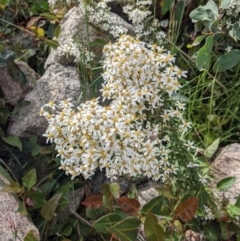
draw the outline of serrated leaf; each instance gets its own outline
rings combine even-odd
[[[229,177],[225,178],[221,180],[217,183],[217,187],[219,191],[226,191],[235,183],[236,179],[236,177]]]
[[[137,237],[138,233],[138,229],[141,222],[138,218],[134,217],[127,217],[127,218],[117,223],[113,226],[112,227],[108,227],[107,230],[121,240],[128,241],[135,241]]]
[[[204,70],[208,70],[210,65],[211,59],[211,55],[212,51],[213,43],[214,36],[212,35],[207,37],[205,44],[199,51],[196,60],[196,66],[200,71]]]
[[[194,197],[193,197],[179,204],[174,213],[175,215],[176,216],[180,218],[183,222],[187,222],[191,220],[194,216],[198,206],[199,200],[198,202],[198,198]]]
[[[50,221],[54,216],[55,211],[58,205],[60,199],[62,195],[62,194],[59,193],[59,194],[54,195],[53,197],[43,204],[43,205],[41,209],[41,214],[45,219],[46,221]]]
[[[17,147],[21,152],[22,150],[22,143],[18,136],[9,136],[7,137],[2,137],[2,140],[12,146]]]
[[[213,71],[216,72],[223,72],[227,70],[232,68],[238,64],[239,64],[240,60],[240,50],[235,50],[237,49],[230,51],[224,55],[220,56],[215,63],[213,67]]]
[[[133,214],[137,214],[138,210],[139,210],[140,204],[138,200],[126,197],[122,197],[117,199],[117,202],[122,211],[126,213],[131,215]]]
[[[107,234],[110,234],[111,232],[107,230],[107,228],[113,226],[117,223],[121,221],[121,217],[117,214],[113,213],[106,215],[102,217],[93,223],[94,228],[98,230],[99,232]]]
[[[146,218],[144,224],[144,233],[148,241],[163,241],[165,240],[165,236],[164,231],[160,225],[158,224],[158,220],[156,216],[154,214],[150,213],[146,216]]]
[[[83,201],[82,204],[93,209],[100,209],[98,208],[102,207],[103,203],[103,200],[102,195],[95,195],[93,196],[92,196]]]
[[[217,138],[213,143],[212,141],[212,144],[205,149],[204,153],[206,157],[211,158],[217,150],[219,145],[220,139],[221,138]]]
[[[35,185],[37,180],[37,175],[35,167],[34,169],[33,169],[25,175],[22,179],[23,185],[29,190]]]

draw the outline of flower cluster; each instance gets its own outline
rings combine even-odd
[[[99,2],[91,5],[87,5],[85,9],[84,4],[85,3],[81,2],[80,1],[79,7],[81,11],[85,11],[86,16],[87,14],[88,20],[89,22],[97,26],[99,26],[104,30],[109,32],[112,36],[116,38],[122,35],[127,33],[128,30],[121,25],[122,24],[117,23],[117,19],[115,15],[110,15],[110,9],[107,4],[107,3],[113,1],[111,0],[103,0]]]
[[[135,28],[136,36],[137,38],[142,39],[145,41],[149,41],[153,35],[155,35],[155,39],[160,42],[163,42],[163,38],[165,38],[166,34],[162,31],[160,30],[161,24],[158,19],[157,19],[152,16],[152,12],[149,9],[152,4],[152,1],[144,1],[138,0],[134,3],[131,3],[124,6],[123,8],[123,12],[127,15],[129,19],[132,23]]]
[[[212,208],[207,207],[209,206],[204,205],[204,213],[205,215],[204,219],[207,220],[214,220],[215,218],[211,209]]]
[[[239,20],[240,12],[240,1],[238,0],[231,0],[228,2],[230,3],[225,6],[223,0],[221,7],[222,12],[221,16],[222,16],[226,27],[229,31],[230,36],[232,36],[236,41],[239,40],[240,40],[240,37],[238,29],[240,28],[240,18]]]
[[[97,98],[83,103],[75,110],[69,99],[61,101],[59,105],[50,102],[42,107],[41,113],[48,121],[49,125],[46,132],[47,141],[54,142],[61,160],[61,168],[74,177],[81,174],[87,179],[91,177],[97,168],[105,168],[107,177],[114,179],[118,176],[125,175],[133,176],[142,175],[157,180],[172,182],[176,181],[177,168],[175,164],[174,154],[171,149],[172,138],[168,134],[168,127],[172,132],[175,124],[176,126],[175,133],[184,133],[191,127],[191,123],[185,121],[182,112],[186,106],[177,100],[169,107],[165,100],[180,89],[179,78],[186,76],[186,72],[174,65],[175,57],[161,47],[144,43],[129,36],[123,36],[115,43],[104,46],[103,77],[105,81],[101,90],[103,98],[111,99],[111,105],[102,107]],[[196,149],[191,142],[183,143],[190,152]]]
[[[83,63],[87,65],[92,61],[94,57],[94,53],[87,50],[88,49],[81,44],[82,43],[77,43],[77,42],[72,39],[74,38],[68,38],[70,39],[66,40],[65,44],[62,45],[58,47],[58,49],[62,55],[71,56],[72,56],[76,59],[73,60],[78,63]]]
[[[48,1],[50,8],[54,8],[53,9],[57,7],[58,6],[63,7],[61,6],[67,5],[69,6],[72,2],[76,2],[72,0],[48,0]]]

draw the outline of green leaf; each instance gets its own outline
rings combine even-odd
[[[13,180],[6,170],[0,165],[0,175],[6,178],[10,183],[14,181]],[[0,162],[4,163],[3,162],[3,161],[0,157]]]
[[[19,202],[17,211],[23,215],[23,216],[27,216],[28,214],[26,207],[23,202]]]
[[[217,187],[219,191],[226,191],[235,183],[236,179],[236,177],[228,177],[223,179],[217,183]]]
[[[121,217],[117,214],[113,213],[106,215],[102,217],[93,223],[94,228],[98,230],[99,232],[107,234],[111,234],[111,232],[107,230],[108,227],[112,227],[113,226],[120,221],[121,221]]]
[[[107,44],[107,42],[103,39],[96,39],[92,41],[89,43],[90,48],[91,47],[100,46],[104,47],[103,46]]]
[[[218,227],[216,227],[213,225],[208,225],[204,227],[204,234],[207,238],[207,240],[212,241],[219,241],[219,232]]]
[[[199,50],[196,60],[196,67],[201,71],[205,69],[206,70],[208,70],[210,65],[211,55],[212,51],[213,43],[214,36],[212,35],[207,37],[205,45]]]
[[[121,240],[128,241],[135,241],[137,237],[138,233],[138,229],[141,222],[138,218],[134,217],[127,217],[127,218],[118,223],[111,227],[108,227],[107,230]]]
[[[60,199],[62,195],[63,194],[57,194],[54,196],[46,202],[44,204],[41,209],[41,215],[47,220],[45,221],[50,221],[54,216],[55,211],[58,205]]]
[[[175,21],[179,22],[177,23],[180,24],[183,16],[184,15],[185,3],[184,1],[178,1],[175,12]]]
[[[71,226],[67,226],[61,233],[62,236],[69,236],[72,232],[72,227]]]
[[[18,136],[9,136],[7,137],[2,137],[2,140],[12,146],[17,147],[21,152],[22,150],[22,143]]]
[[[119,198],[120,192],[120,185],[117,183],[110,183],[109,185],[110,191],[114,198]]]
[[[200,35],[202,36],[198,36],[194,41],[192,44],[192,46],[198,46],[202,41],[203,40],[206,38],[206,35]]]
[[[30,230],[26,236],[25,235],[24,241],[38,241],[38,240],[34,235],[33,230]]]
[[[33,203],[33,204],[32,208],[35,209],[42,207],[45,202],[45,195],[43,193],[39,192],[30,192],[28,195],[28,196],[31,200]]]
[[[52,49],[57,49],[59,45],[59,43],[55,40],[45,39],[45,44],[48,45],[48,46],[54,48]]]
[[[95,220],[104,214],[105,210],[104,207],[102,207],[98,209],[93,209],[89,207],[87,207],[86,212],[86,217],[92,220]]]
[[[37,180],[37,175],[35,167],[34,169],[33,169],[29,172],[22,178],[23,184],[27,189],[28,187],[28,191],[29,190],[35,185]]]
[[[22,189],[19,183],[17,182],[11,182],[10,185],[8,185],[4,186],[1,190],[2,192],[13,193],[19,193],[23,190]]]
[[[38,27],[34,26],[31,26],[29,29],[33,31],[36,35],[38,38],[44,37],[45,33],[43,28]]]
[[[144,233],[148,241],[163,241],[165,240],[165,236],[164,231],[160,225],[158,224],[158,220],[156,216],[154,214],[150,213],[149,213],[146,218],[144,224]]]
[[[239,64],[240,60],[240,50],[235,50],[237,49],[229,51],[227,54],[226,54],[218,58],[216,62],[213,67],[213,71],[216,72],[223,72],[227,70],[232,68],[238,64]]]
[[[222,9],[226,9],[229,5],[231,1],[232,0],[223,0],[221,4]]]
[[[230,217],[233,218],[237,218],[235,217],[240,216],[240,208],[236,206],[229,204],[227,206],[227,211]]]
[[[209,0],[207,4],[203,6],[200,6],[192,11],[189,15],[189,16],[192,20],[193,23],[201,22],[205,21],[209,22],[213,22],[218,16],[218,7],[214,1],[213,0]]]
[[[237,21],[230,30],[229,33],[229,35],[236,41],[234,42],[238,42],[238,38],[240,37],[240,25]]]
[[[5,107],[1,108],[0,109],[0,123],[1,125],[6,123],[10,114],[8,109]]]
[[[173,1],[174,0],[165,0],[162,7],[162,14],[165,15],[170,9],[172,5]]]
[[[205,149],[204,153],[206,157],[211,158],[217,150],[219,145],[220,139],[221,138],[217,138],[212,144]]]
[[[240,209],[240,195],[239,195],[237,200],[235,204],[235,206],[239,207]]]
[[[159,196],[157,197],[156,197],[152,199],[143,206],[141,210],[141,213],[146,214],[150,213],[150,212],[157,215],[160,215],[160,211],[163,204],[164,197],[163,196]]]
[[[31,137],[29,140],[30,145],[31,149],[31,154],[32,156],[36,156],[40,153],[42,149],[41,146],[36,143],[37,139],[37,137]]]

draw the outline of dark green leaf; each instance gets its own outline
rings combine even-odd
[[[146,214],[150,213],[150,212],[154,214],[159,215],[160,213],[161,208],[163,204],[164,197],[163,196],[160,196],[156,197],[152,199],[143,206],[141,210],[141,213]]]
[[[185,3],[185,1],[179,1],[177,4],[175,12],[175,21],[178,21],[179,25],[181,23],[183,15],[184,15]]]
[[[107,228],[110,227],[114,226],[117,223],[121,221],[121,217],[118,215],[114,213],[112,213],[102,217],[93,223],[93,225],[99,232],[109,234],[112,232],[110,231],[108,231]]]
[[[98,218],[102,215],[103,215],[104,211],[105,211],[103,207],[102,207],[98,209],[93,209],[89,207],[86,209],[86,217],[92,220],[96,220]]]
[[[45,221],[50,221],[54,216],[55,211],[58,205],[60,199],[62,195],[63,194],[57,194],[55,195],[50,199],[46,202],[44,204],[41,209],[41,215],[47,220]]]
[[[8,109],[5,107],[4,108],[0,108],[0,124],[5,124],[7,121],[10,114]]]
[[[117,223],[113,226],[112,227],[108,227],[107,230],[121,240],[128,241],[135,241],[137,237],[138,233],[138,229],[141,222],[138,218],[134,217],[127,217],[127,218]]]
[[[162,7],[162,14],[164,15],[171,9],[173,2],[173,0],[165,0]]]
[[[227,70],[232,68],[238,64],[239,64],[240,60],[240,50],[235,50],[237,49],[229,51],[226,55],[220,56],[216,62],[213,67],[213,71],[216,72],[223,72]]]
[[[45,202],[45,195],[43,193],[39,192],[30,192],[28,195],[29,199],[30,198],[33,203],[33,204],[32,208],[35,209],[42,207],[42,206]]]
[[[69,236],[72,232],[72,227],[71,226],[67,226],[61,233],[62,236]]]

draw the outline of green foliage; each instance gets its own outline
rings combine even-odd
[[[229,240],[231,235],[236,234],[240,236],[239,229],[233,222],[240,214],[240,196],[234,206],[223,197],[219,202],[217,207],[210,189],[203,187],[193,186],[194,182],[180,186],[167,186],[157,189],[159,196],[154,198],[141,207],[137,199],[137,191],[134,185],[126,197],[121,196],[119,183],[104,184],[102,194],[89,197],[83,202],[79,212],[81,216],[77,218],[76,213],[64,213],[64,222],[60,217],[68,202],[67,196],[76,189],[84,186],[87,183],[77,179],[73,182],[68,177],[64,177],[58,168],[60,160],[55,158],[55,148],[39,144],[37,137],[31,137],[27,140],[23,140],[16,136],[7,136],[7,129],[11,123],[11,117],[16,116],[19,110],[29,103],[25,102],[20,102],[14,107],[4,99],[0,92],[0,174],[7,178],[10,184],[4,186],[2,191],[12,193],[20,199],[19,210],[23,215],[30,215],[39,229],[43,240],[111,240],[136,240],[141,223],[144,223],[144,234],[149,241],[180,240],[184,237],[185,230],[190,229],[197,231],[200,227],[208,240]],[[194,129],[188,136],[189,140],[195,140],[203,149],[203,156],[197,152],[196,161],[205,173],[209,172],[210,166],[206,159],[210,160],[219,147],[234,142],[239,142],[240,121],[239,98],[240,93],[239,89],[240,55],[238,39],[240,35],[240,26],[236,20],[229,28],[226,24],[227,20],[221,13],[228,7],[230,0],[223,0],[218,7],[218,1],[198,1],[206,5],[196,6],[188,16],[188,11],[191,7],[184,1],[170,1],[166,0],[159,3],[161,10],[157,13],[160,20],[168,18],[168,24],[163,28],[167,35],[164,44],[177,58],[178,65],[183,69],[188,71],[187,81],[181,80],[182,90],[181,95],[172,97],[186,101],[187,107],[186,117],[193,122]],[[52,38],[60,36],[60,31],[59,23],[66,11],[66,7],[53,12],[49,8],[47,1],[43,0],[34,1],[28,0],[17,1],[9,0],[2,0],[0,4],[1,15],[0,68],[7,67],[10,76],[14,77],[23,87],[26,83],[26,79],[15,63],[16,58],[26,61],[40,74],[44,73],[43,64],[51,48],[57,49],[59,43]],[[95,90],[103,81],[101,74],[101,67],[81,69],[87,80],[86,86]],[[229,189],[234,183],[236,177],[228,177],[217,183],[218,190],[223,192]],[[176,160],[176,165],[183,171],[180,179],[194,180],[196,174],[191,173],[190,169],[184,170],[181,166],[180,160]],[[108,43],[102,39],[97,39],[89,43],[89,48],[103,46]],[[209,206],[213,213],[213,220],[202,221],[207,217],[205,206]],[[23,241],[36,240],[31,230]],[[8,166],[8,159],[13,160],[15,168]],[[25,33],[27,37],[17,39],[20,32]],[[98,75],[94,82],[90,75]],[[193,23],[185,22],[189,16]],[[226,52],[227,46],[233,49]],[[177,145],[175,150],[183,148]]]

